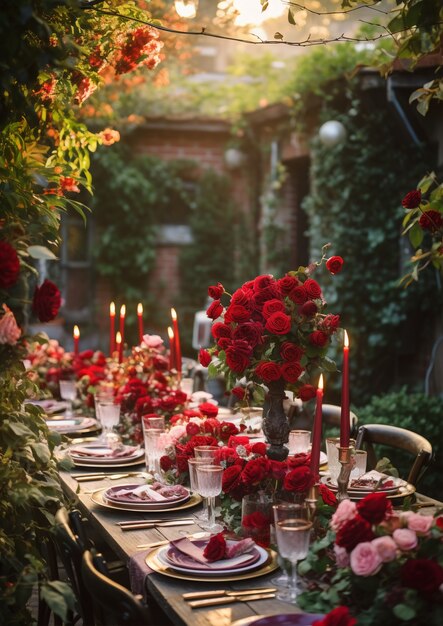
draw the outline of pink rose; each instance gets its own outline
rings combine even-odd
[[[424,535],[428,534],[434,523],[434,518],[431,516],[422,515],[417,513],[411,512],[405,512],[402,516],[403,519],[406,519],[407,527],[411,530],[415,531],[419,535]]]
[[[147,334],[143,336],[143,342],[141,342],[150,348],[158,348],[163,344],[163,340],[160,336],[156,335],[151,335]]]
[[[21,334],[21,330],[17,324],[15,317],[12,311],[8,308],[6,304],[3,304],[4,315],[0,319],[0,344],[4,344],[15,345],[17,342]]]
[[[331,519],[330,525],[332,529],[336,532],[342,527],[344,523],[355,517],[357,510],[356,503],[347,499],[340,502],[337,508]]]
[[[417,546],[418,542],[417,536],[414,530],[407,529],[396,529],[393,534],[393,538],[397,545],[401,550],[406,551],[413,550]]]
[[[370,576],[378,572],[382,564],[382,560],[378,552],[374,547],[371,542],[364,542],[358,544],[352,551],[350,555],[350,565],[353,572],[358,575],[363,576]]]
[[[338,567],[348,567],[350,562],[349,554],[345,548],[334,544],[334,550],[336,561]]]
[[[397,545],[391,536],[383,536],[375,538],[372,542],[372,545],[378,553],[383,563],[392,561],[396,558],[397,550]]]

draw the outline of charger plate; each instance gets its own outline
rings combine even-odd
[[[231,626],[311,626],[315,621],[323,619],[326,615],[322,614],[293,613],[289,614],[263,615],[250,616],[236,621],[231,624]]]
[[[388,499],[395,500],[404,498],[410,496],[415,493],[416,487],[409,483],[405,482],[404,485],[399,486],[396,492],[385,491],[381,489],[376,491],[363,491],[357,492],[351,489],[348,489],[348,493],[350,497],[350,499],[354,501],[363,499],[363,498],[371,493],[385,493]],[[329,487],[326,476],[321,477],[321,482],[325,484]]]
[[[159,560],[158,555],[163,548],[162,546],[153,550],[146,556],[145,561],[148,566],[155,572],[169,577],[181,580],[187,580],[197,582],[207,582],[211,583],[218,582],[227,582],[252,579],[266,575],[278,569],[277,553],[272,550],[268,550],[269,556],[267,560],[262,566],[255,570],[237,574],[229,574],[217,576],[192,575],[178,572],[173,570],[165,565]]]
[[[188,500],[182,504],[176,506],[170,507],[151,509],[140,509],[140,507],[122,506],[110,502],[104,499],[104,492],[110,487],[105,487],[93,492],[90,496],[92,501],[99,506],[115,510],[126,511],[131,511],[139,513],[150,513],[150,512],[158,514],[158,512],[176,512],[196,506],[202,501],[202,497],[197,494],[192,494]]]
[[[142,465],[145,466],[145,461],[144,457],[139,459],[128,462],[117,463],[111,464],[99,464],[92,462],[79,462],[71,460],[76,468],[79,467],[86,468],[99,469],[101,470],[106,469],[124,469],[128,467],[138,466]]]

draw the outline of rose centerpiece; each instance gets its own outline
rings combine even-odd
[[[290,390],[303,401],[315,398],[316,390],[312,383],[322,370],[335,371],[336,365],[326,354],[332,337],[339,325],[339,315],[325,314],[326,304],[319,283],[311,276],[325,258],[324,254],[321,261],[288,273],[279,279],[269,275],[261,275],[245,283],[231,295],[227,293],[221,283],[209,287],[208,292],[213,301],[207,310],[207,316],[214,320],[211,331],[216,343],[211,349],[199,351],[199,361],[208,368],[209,376],[223,375],[228,389],[241,396],[237,382],[243,378],[254,386],[255,401],[264,401],[267,392],[264,414],[263,429],[270,445],[268,457],[283,461],[288,451],[283,445],[288,439],[289,427],[283,408],[284,390]],[[331,257],[325,262],[331,274],[338,274],[343,264],[341,257]]]

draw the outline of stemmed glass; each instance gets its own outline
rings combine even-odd
[[[290,561],[292,570],[289,589],[278,594],[277,598],[288,601],[296,604],[297,597],[299,590],[297,586],[297,565],[298,561],[306,557],[308,553],[312,523],[308,518],[308,509],[305,503],[295,504],[287,503],[273,505],[276,537],[279,554]]]
[[[221,493],[222,487],[223,466],[217,465],[196,464],[198,492],[206,499],[208,508],[208,517],[206,529],[212,532],[220,532],[224,528],[215,522],[215,497]]]
[[[68,402],[68,406],[65,413],[65,417],[69,417],[70,418],[74,416],[73,409],[73,401],[75,400],[77,393],[76,382],[73,380],[60,380],[59,383],[60,395],[62,399]]]
[[[221,449],[217,446],[204,445],[200,446],[196,446],[194,449],[194,454],[195,458],[206,459],[208,463],[212,463],[214,461],[216,453]]]
[[[103,443],[113,448],[120,443],[121,439],[113,430],[114,427],[118,425],[120,418],[120,410],[121,408],[120,403],[115,400],[115,398],[103,397],[95,398],[96,406],[96,410],[103,429],[102,437]]]

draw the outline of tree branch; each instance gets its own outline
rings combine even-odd
[[[317,11],[301,4],[294,2],[291,0],[283,0],[283,3],[289,6],[293,6],[300,9],[312,14],[319,16],[331,15],[342,14],[344,15],[361,9],[370,9],[383,14],[388,15],[391,11],[386,11],[376,7],[375,5],[380,3],[380,0],[377,0],[373,5],[369,5],[363,4],[352,8],[333,11]]]

